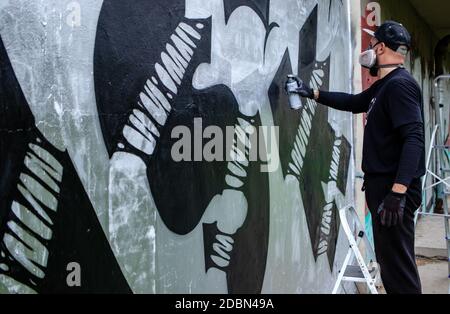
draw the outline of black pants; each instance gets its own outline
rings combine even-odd
[[[414,214],[420,205],[422,200],[421,179],[415,179],[408,190],[406,206],[404,216],[403,224],[388,228],[381,225],[380,217],[377,211],[380,204],[392,188],[395,180],[394,176],[380,175],[366,175],[364,184],[365,188],[366,201],[371,212],[372,218],[376,257],[381,269],[381,275],[385,289],[388,294],[421,294],[421,284],[415,259],[415,253],[414,246],[415,236]]]

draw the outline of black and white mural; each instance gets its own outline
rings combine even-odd
[[[117,263],[101,227],[95,212],[82,186],[68,154],[52,146],[35,126],[35,121],[16,78],[3,44],[0,37],[0,64],[1,156],[0,223],[0,274],[27,286],[39,293],[95,292],[104,293],[125,293],[131,291]],[[76,262],[83,270],[83,285],[71,288],[67,283],[67,265]]]
[[[352,140],[351,116],[305,100],[303,110],[291,111],[283,87],[288,74],[296,74],[313,87],[347,91],[350,74],[348,49],[347,1],[247,0],[115,0],[45,1],[43,6],[36,1],[19,0],[14,4],[0,0],[0,34],[3,38],[0,54],[0,123],[0,185],[0,292],[22,292],[209,293],[326,292],[336,271],[336,263],[346,248],[340,244],[337,208],[352,201]],[[190,149],[178,149],[187,158],[175,159],[172,153],[180,142],[181,129],[192,135],[188,141]],[[81,268],[81,285],[67,284],[73,262]],[[217,158],[209,159],[197,154],[209,148],[214,139],[218,144],[214,148]],[[253,130],[266,130],[257,134],[258,158],[253,158]],[[217,134],[230,135],[230,141],[218,141]],[[19,21],[26,17],[31,21],[25,24]]]
[[[226,272],[228,290],[233,293],[257,293],[261,290],[267,252],[269,215],[268,184],[267,174],[260,173],[260,164],[246,160],[240,162],[204,161],[175,162],[171,156],[171,150],[177,139],[172,138],[173,128],[183,125],[194,133],[194,119],[201,119],[204,128],[217,125],[226,134],[226,126],[253,124],[261,125],[259,114],[249,115],[240,112],[238,102],[229,87],[221,83],[205,88],[195,88],[193,80],[195,72],[201,64],[211,64],[211,18],[185,19],[185,0],[156,4],[152,1],[104,1],[98,24],[94,62],[97,104],[104,137],[111,157],[117,152],[133,154],[141,158],[146,166],[148,184],[160,218],[167,228],[176,235],[186,235],[192,232],[200,232],[203,236],[205,274],[212,266]],[[207,220],[202,220],[206,211],[216,208],[226,211],[228,206],[236,206],[240,218],[231,224],[213,216]],[[148,12],[143,20],[142,12]],[[256,262],[248,264],[248,258]],[[125,25],[117,21],[127,21]]]

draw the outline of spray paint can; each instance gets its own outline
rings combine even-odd
[[[286,85],[287,92],[289,97],[289,103],[292,110],[298,110],[302,108],[302,104],[301,100],[300,95],[296,93],[296,91],[299,86],[297,80],[295,79],[295,75],[288,75],[288,79]]]

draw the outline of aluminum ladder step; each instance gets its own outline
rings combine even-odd
[[[348,265],[344,273],[344,281],[355,281],[352,279],[365,279],[364,275],[360,267],[352,265]],[[373,268],[369,270],[370,275],[374,280],[377,274],[377,268]]]

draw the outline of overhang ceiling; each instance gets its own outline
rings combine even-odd
[[[450,35],[450,0],[409,0],[412,5],[414,6],[418,13],[430,26],[439,38],[440,39],[447,35]]]

